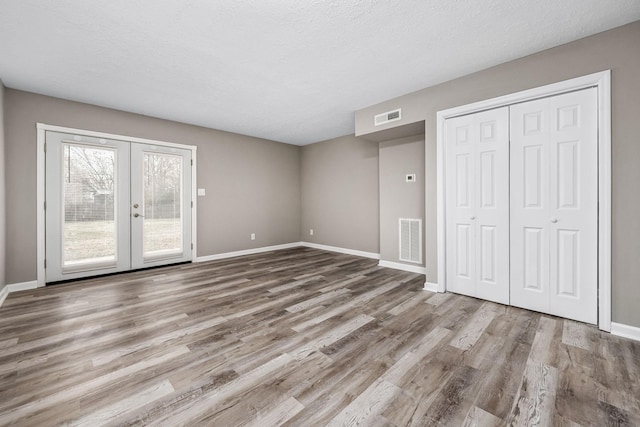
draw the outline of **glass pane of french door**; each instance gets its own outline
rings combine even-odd
[[[143,159],[143,253],[143,257],[147,258],[181,253],[183,246],[182,219],[182,157],[171,154],[148,152],[143,152]]]
[[[115,266],[117,250],[117,241],[116,224],[118,220],[115,210],[116,190],[116,150],[112,148],[95,147],[70,143],[62,143],[64,172],[63,195],[63,234],[62,257],[63,269],[93,265]]]

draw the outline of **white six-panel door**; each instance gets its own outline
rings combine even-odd
[[[508,185],[509,167],[509,116],[508,107],[501,108],[447,120],[445,132],[446,150],[446,180],[448,190],[446,194],[447,225],[446,230],[447,252],[447,290],[506,304],[509,304],[509,189]]]
[[[445,127],[446,288],[450,291],[591,323],[597,323],[598,272],[597,233],[598,186],[597,119],[597,89],[591,88],[446,120]]]
[[[517,306],[590,323],[597,323],[597,187],[598,183],[597,132],[597,90],[593,88],[514,105],[511,109],[511,304]]]

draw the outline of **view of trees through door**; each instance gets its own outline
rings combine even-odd
[[[115,261],[116,251],[115,200],[115,165],[116,159],[115,150],[74,144],[64,144],[63,150],[64,184],[63,261],[65,265],[83,260],[102,261]]]
[[[133,142],[57,132],[46,132],[46,240],[46,281],[51,282],[188,261],[192,258],[192,157],[192,151],[186,148]]]
[[[115,256],[116,229],[114,221],[115,203],[115,154],[113,150],[80,145],[65,144],[64,149],[64,245],[65,262],[71,262],[90,259],[104,261],[113,260]],[[182,160],[179,156],[155,153],[144,153],[144,252],[150,254],[160,251],[180,251],[182,246],[181,195]]]
[[[182,250],[182,217],[181,192],[182,158],[171,154],[145,152],[143,163],[144,174],[143,178],[144,206],[143,252],[145,256]]]

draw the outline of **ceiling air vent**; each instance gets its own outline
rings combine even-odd
[[[376,115],[374,119],[374,125],[377,126],[392,122],[397,121],[401,119],[401,109],[397,109],[395,110]]]

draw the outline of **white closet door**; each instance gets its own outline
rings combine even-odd
[[[507,304],[509,300],[508,246],[509,242],[508,163],[508,107],[446,120],[445,127],[446,196],[447,290],[454,292]]]
[[[597,91],[593,88],[511,106],[511,304],[517,306],[590,323],[597,323]]]

